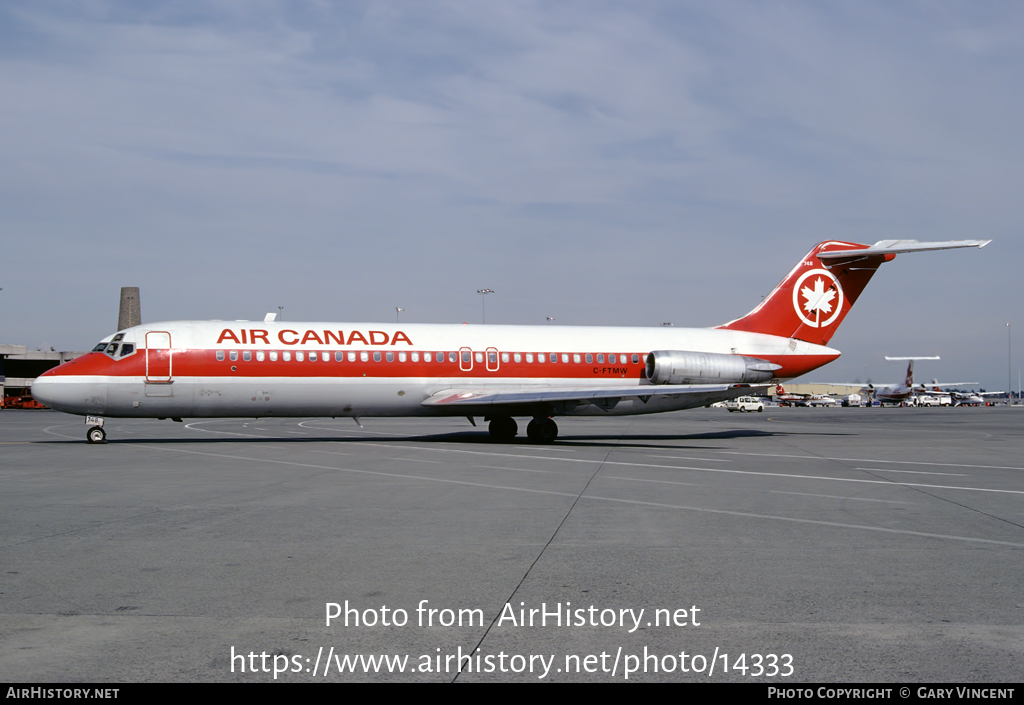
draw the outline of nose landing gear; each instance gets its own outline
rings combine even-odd
[[[87,442],[93,444],[104,443],[106,435],[103,427],[104,419],[100,417],[90,416],[85,417],[85,423],[91,426],[87,429],[86,438]]]

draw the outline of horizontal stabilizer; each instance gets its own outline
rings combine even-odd
[[[801,259],[781,283],[747,315],[722,325],[720,329],[758,333],[794,339],[817,345],[827,345],[868,282],[883,263],[893,260],[898,253],[986,246],[989,240],[968,240],[929,242],[910,240],[884,240],[871,245],[833,240],[820,243]]]
[[[981,248],[988,244],[992,240],[969,240],[922,242],[914,240],[884,240],[876,243],[872,246],[866,248],[825,251],[818,253],[818,259],[829,266],[840,264],[874,256],[884,256],[915,252],[974,247]]]

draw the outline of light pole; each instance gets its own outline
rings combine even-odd
[[[283,321],[283,310],[284,306],[278,306],[279,310],[279,314],[278,319],[279,321]]]
[[[1008,374],[1007,397],[1009,399],[1012,388],[1012,366],[1011,359],[1012,361],[1011,350],[1011,322],[1006,323],[1008,339]]]
[[[404,309],[400,307],[395,307],[396,313],[396,323],[400,323],[400,313],[404,311]]]
[[[486,324],[485,323],[485,299],[486,295],[492,293],[496,293],[491,289],[481,289],[476,292],[481,295],[482,307],[482,323]]]

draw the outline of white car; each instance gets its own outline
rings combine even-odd
[[[952,400],[950,395],[931,395],[924,394],[916,396],[916,405],[924,407],[927,406],[931,407],[948,406],[952,406]]]
[[[730,413],[734,411],[741,411],[754,412],[752,411],[762,412],[764,408],[764,404],[759,400],[753,397],[743,396],[732,400],[725,402],[725,407]]]

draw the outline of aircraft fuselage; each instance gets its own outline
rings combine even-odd
[[[448,389],[582,388],[599,390],[648,385],[645,362],[652,350],[680,350],[755,357],[780,365],[772,380],[792,378],[838,358],[837,349],[770,335],[714,329],[692,329],[416,324],[400,325],[372,324],[181,321],[137,326],[107,337],[90,353],[37,378],[32,393],[49,406],[71,413],[116,417],[415,416],[468,415],[464,407],[423,404]],[[689,408],[750,392],[741,389],[695,397],[621,398],[615,405],[569,402],[551,410],[558,414],[639,414]],[[489,414],[513,411],[492,403]],[[534,410],[517,407],[514,415],[530,415]]]

